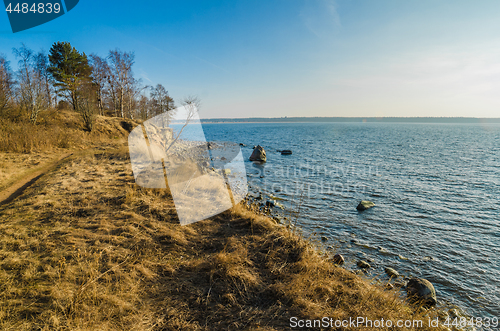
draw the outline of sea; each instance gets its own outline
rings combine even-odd
[[[340,253],[346,257],[346,267],[356,271],[357,260],[369,261],[372,267],[368,277],[385,280],[384,267],[391,267],[407,277],[415,276],[427,279],[434,285],[440,305],[460,308],[472,317],[500,318],[500,124],[360,123],[246,123],[202,124],[207,141],[227,141],[244,144],[241,148],[244,157],[250,195],[256,196],[262,195],[264,201],[273,199],[283,205],[284,209],[275,208],[312,240],[317,240],[329,250]],[[262,164],[248,161],[255,145],[261,145],[267,152],[267,162]],[[377,206],[359,213],[355,208],[361,200],[371,200]],[[291,150],[293,155],[281,155],[279,150]]]

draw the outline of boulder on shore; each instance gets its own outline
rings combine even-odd
[[[427,306],[433,306],[437,304],[436,293],[434,287],[428,280],[419,278],[413,278],[409,280],[406,289],[407,295],[410,301],[418,303],[420,302]]]
[[[358,211],[362,211],[366,210],[375,206],[375,204],[373,202],[369,201],[361,201],[356,208]]]
[[[255,147],[249,159],[251,160],[249,161],[255,161],[266,162],[266,153],[264,149],[264,148],[259,145]]]

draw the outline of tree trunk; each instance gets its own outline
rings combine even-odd
[[[50,90],[49,82],[47,78],[45,80],[45,86],[47,97],[47,104],[50,109],[52,106],[52,100]]]
[[[124,110],[123,99],[124,95],[123,88],[121,88],[120,91],[120,107],[121,117],[124,118]]]
[[[77,103],[77,98],[76,93],[75,91],[71,91],[71,97],[73,106],[73,110],[77,111],[75,110],[79,109],[76,107],[78,106]]]

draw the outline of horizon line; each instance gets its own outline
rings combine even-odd
[[[224,117],[204,118],[204,120],[232,120],[255,119],[317,119],[315,118],[324,119],[334,119],[338,118],[347,119],[385,119],[389,118],[404,119],[418,119],[422,118],[429,119],[500,119],[500,117],[477,117],[455,116],[301,116],[303,117],[295,116],[292,117],[285,116],[281,117]]]

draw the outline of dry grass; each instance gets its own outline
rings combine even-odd
[[[1,190],[30,171],[43,165],[49,162],[60,154],[55,151],[52,153],[45,153],[43,152],[26,154],[14,153],[6,153],[0,152],[0,190]]]
[[[288,330],[290,316],[313,320],[325,316],[342,319],[359,316],[375,319],[427,319],[400,300],[397,293],[384,290],[327,261],[323,253],[308,242],[267,218],[239,206],[211,219],[183,227],[179,225],[171,198],[167,191],[143,189],[135,185],[126,151],[110,153],[91,153],[71,159],[38,181],[16,200],[0,208],[0,330]]]
[[[34,125],[25,121],[10,119],[6,117],[0,117],[0,152],[28,153],[53,151],[58,149],[81,148],[86,148],[90,146],[97,146],[105,142],[122,139],[127,137],[128,133],[121,125],[122,119],[98,116],[95,126],[95,130],[89,133],[84,130],[79,114],[73,111],[64,110],[47,110],[40,113],[38,124]],[[131,122],[129,119],[124,121]]]
[[[78,152],[82,150],[91,148],[97,150],[118,148],[123,145],[128,136],[128,129],[135,127],[139,123],[131,120],[98,116],[94,130],[91,134],[84,130],[79,114],[73,111],[52,110],[40,112],[39,121],[37,125],[5,117],[0,117],[0,191],[18,180],[24,178],[37,171],[44,168],[48,164],[65,154]]]

